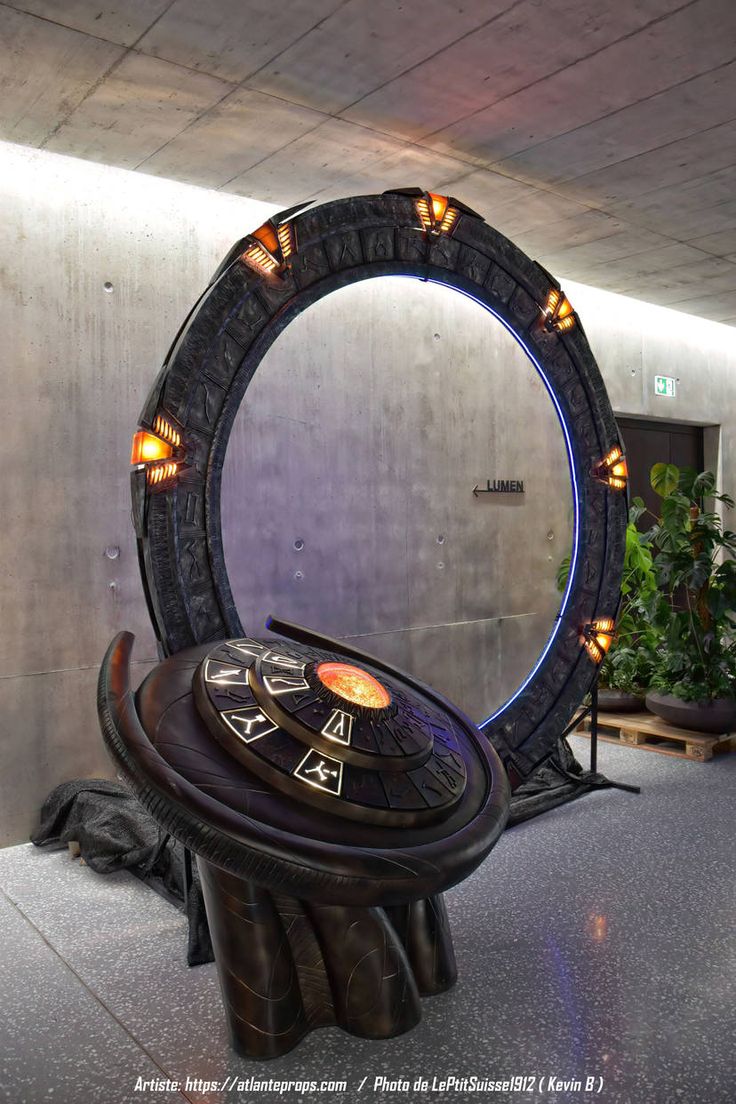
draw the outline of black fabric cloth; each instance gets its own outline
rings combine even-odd
[[[558,742],[552,757],[521,786],[514,791],[511,798],[510,813],[507,827],[511,827],[588,793],[598,785],[600,776],[592,774],[584,769],[575,757],[566,738],[562,737]]]
[[[44,847],[78,841],[82,858],[95,872],[104,874],[123,869],[127,869],[186,913],[188,922],[187,962],[191,966],[214,960],[196,863],[192,862],[192,882],[187,894],[185,886],[183,845],[165,835],[128,788],[122,782],[99,779],[64,782],[50,793],[42,807],[40,826],[31,838],[35,846]]]
[[[40,826],[32,837],[32,842],[38,846],[54,842],[78,841],[84,861],[98,873],[108,873],[115,870],[135,868],[151,862],[159,842],[159,832],[155,823],[144,811],[132,793],[122,783],[101,779],[82,780],[64,783],[54,789],[42,805]]]

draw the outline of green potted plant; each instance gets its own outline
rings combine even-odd
[[[729,732],[736,724],[736,562],[732,557],[736,549],[736,533],[724,528],[721,516],[703,505],[705,499],[722,503],[727,509],[735,506],[732,497],[717,490],[715,476],[710,470],[701,473],[667,464],[655,464],[651,471],[651,485],[662,500],[661,513],[647,535],[654,550],[654,568],[658,586],[644,601],[652,627],[663,636],[651,677],[651,689],[646,698],[647,708],[674,725],[709,732]],[[633,504],[639,518],[646,510],[640,498]]]
[[[621,588],[622,600],[614,639],[601,665],[598,678],[598,704],[601,711],[622,712],[635,712],[645,709],[645,695],[649,687],[660,639],[659,633],[649,620],[648,602],[657,585],[648,537],[637,530],[635,523],[641,513],[633,507],[627,529],[624,565]],[[563,590],[568,577],[570,560],[569,555],[561,562],[557,576],[558,589]]]

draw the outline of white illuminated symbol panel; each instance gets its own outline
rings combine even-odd
[[[296,671],[303,675],[306,665],[299,662],[296,658],[286,655],[274,652],[270,652],[264,656],[264,660],[275,666],[283,667],[290,670]]]
[[[272,731],[276,730],[278,726],[271,721],[258,707],[254,707],[224,712],[220,715],[231,730],[245,743],[250,743]]]
[[[309,683],[302,677],[283,675],[273,675],[264,677],[264,684],[269,693],[274,697],[303,689],[309,689]]]
[[[354,719],[352,715],[339,709],[335,709],[324,726],[321,731],[323,735],[335,741],[346,745],[350,745],[352,727]]]
[[[244,640],[229,642],[228,647],[232,648],[246,655],[256,659],[264,652],[265,646],[256,642],[245,639]]]
[[[294,770],[293,775],[313,787],[336,796],[341,794],[343,763],[324,755],[314,749],[310,749]]]
[[[205,678],[206,682],[217,685],[229,685],[248,686],[248,681],[247,670],[232,665],[209,659],[208,659],[205,671]]]

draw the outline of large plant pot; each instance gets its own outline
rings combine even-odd
[[[645,702],[643,696],[627,693],[621,690],[606,688],[598,688],[598,707],[600,712],[623,713],[633,713],[645,710]]]
[[[646,705],[648,709],[666,721],[676,726],[697,731],[718,734],[727,733],[736,730],[736,698],[726,698],[689,702],[674,696],[651,691],[646,695]]]

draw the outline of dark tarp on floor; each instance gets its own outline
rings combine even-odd
[[[184,886],[184,849],[182,844],[165,835],[128,788],[122,782],[93,779],[63,783],[50,793],[42,807],[40,826],[30,840],[38,847],[79,842],[81,856],[91,869],[101,874],[126,869],[187,913],[188,922],[187,960],[190,967],[214,960],[196,863],[192,863],[192,885],[187,895]]]
[[[196,863],[191,864],[192,880],[189,892],[185,892],[184,848],[180,843],[165,835],[128,788],[119,781],[92,779],[63,783],[52,791],[42,806],[40,826],[31,839],[36,846],[63,845],[76,840],[79,844],[81,856],[91,869],[100,874],[126,869],[187,913],[188,922],[187,962],[191,966],[213,961],[213,954]],[[512,795],[509,827],[588,792],[595,784],[574,757],[566,739],[561,739],[553,757]]]
[[[510,813],[507,827],[513,826],[585,794],[600,786],[602,776],[592,774],[584,769],[575,757],[566,738],[562,737],[559,741],[552,757],[512,794]]]

